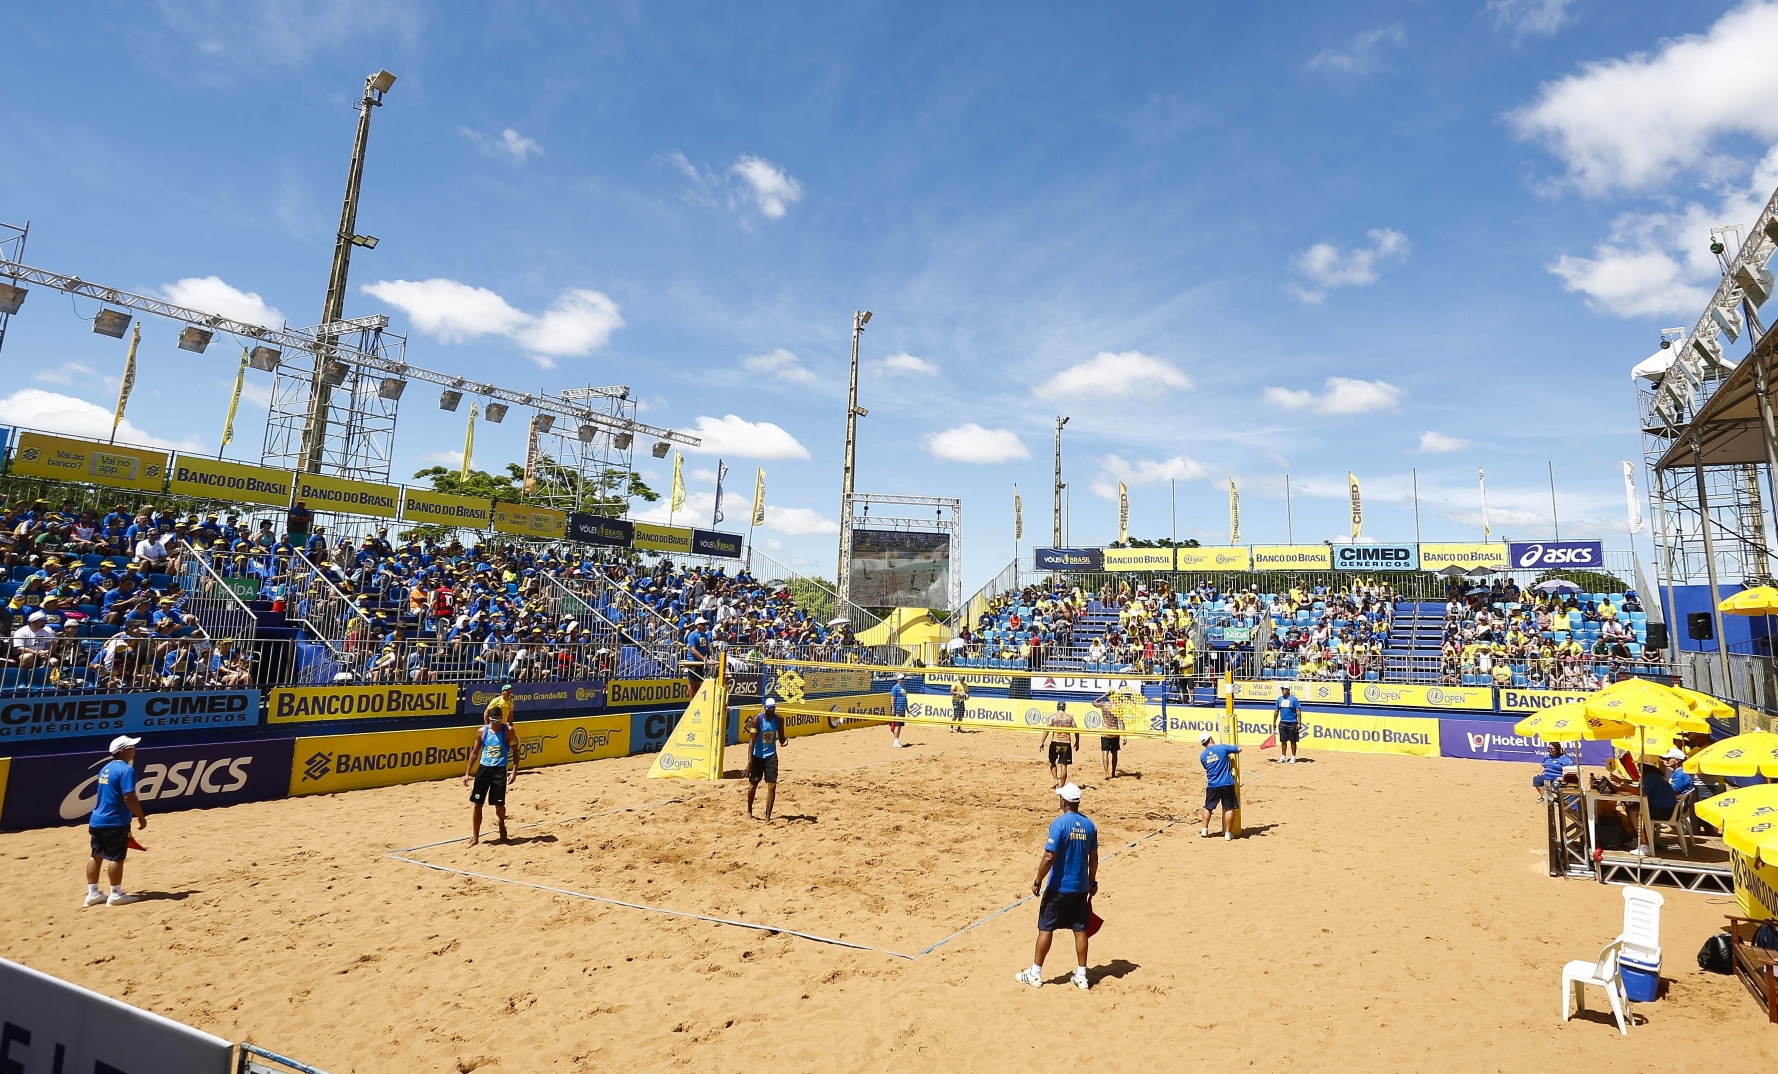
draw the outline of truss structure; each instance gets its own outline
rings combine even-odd
[[[956,498],[854,493],[848,498],[850,510],[842,513],[846,521],[840,535],[839,596],[843,604],[854,604],[850,583],[853,570],[853,530],[858,529],[947,535],[949,564],[946,612],[954,613],[962,610],[963,533],[961,519],[961,500]]]
[[[607,419],[589,434],[560,422],[551,423],[548,432],[538,430],[528,466],[546,457],[574,476],[572,489],[553,483],[539,483],[535,496],[541,505],[563,510],[580,510],[587,497],[625,497],[633,467],[635,435],[612,431],[617,426],[634,421],[638,406],[625,385],[565,389],[558,396],[583,406]],[[609,512],[616,515],[628,514],[621,506]]]
[[[319,472],[331,476],[381,483],[389,483],[400,394],[382,390],[387,378],[373,375],[365,365],[336,362],[330,354],[343,348],[374,355],[387,364],[404,368],[405,337],[385,331],[386,317],[375,316],[304,331],[335,341],[322,360],[341,378],[326,398],[327,411]],[[261,456],[263,465],[290,470],[304,470],[304,433],[308,424],[317,353],[301,351],[286,355],[275,371]]]
[[[0,262],[15,263],[22,261],[29,225],[16,226],[0,222]],[[0,349],[3,346],[10,315],[0,310]],[[11,281],[14,285],[20,281],[13,277]]]

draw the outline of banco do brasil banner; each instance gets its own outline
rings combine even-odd
[[[293,475],[288,471],[181,454],[175,456],[168,487],[171,493],[198,498],[281,507],[289,507],[292,497]]]
[[[398,517],[400,489],[394,486],[297,472],[295,479],[294,501],[303,502],[310,510],[333,511],[393,519]]]
[[[644,550],[672,553],[689,554],[692,550],[692,532],[690,528],[672,527],[638,522],[633,524],[633,547]]]
[[[342,720],[446,716],[458,712],[458,686],[447,684],[280,688],[270,690],[267,714],[267,723],[297,723]]]
[[[287,793],[293,796],[328,793],[461,776],[468,769],[479,729],[470,725],[446,728],[309,737],[294,740],[294,759],[285,773]],[[629,714],[519,722],[516,726],[519,764],[525,768],[628,755],[631,745]]]
[[[691,698],[690,682],[685,679],[647,679],[643,680],[613,680],[607,686],[607,706],[612,708],[657,705],[666,706],[687,704]]]
[[[1507,566],[1507,546],[1503,543],[1424,543],[1419,546],[1421,569],[1434,572],[1456,567],[1472,570],[1481,568],[1504,570]]]
[[[19,436],[17,451],[10,470],[15,475],[41,477],[70,482],[89,483],[160,493],[167,476],[168,455],[163,452],[112,446],[24,431]]]
[[[487,529],[492,518],[491,499],[469,497],[407,487],[404,491],[400,514],[403,521],[470,529]]]
[[[1332,551],[1328,545],[1303,545],[1263,546],[1257,545],[1252,547],[1252,569],[1262,571],[1316,570],[1331,569]]]
[[[8,698],[0,702],[0,748],[13,742],[162,731],[250,727],[259,722],[260,692],[256,690],[220,690],[208,691],[82,695],[42,695]]]
[[[1126,571],[1170,571],[1174,569],[1174,548],[1107,548],[1102,551],[1102,564],[1105,571],[1119,572]]]

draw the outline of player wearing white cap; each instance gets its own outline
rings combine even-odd
[[[747,812],[750,818],[754,816],[754,803],[759,784],[763,781],[767,785],[764,818],[768,823],[772,819],[778,776],[778,750],[788,742],[783,718],[776,710],[776,699],[768,696],[764,701],[760,712],[749,718],[745,729],[749,736]]]
[[[131,843],[130,822],[132,814],[140,827],[146,829],[147,820],[135,790],[137,781],[133,762],[140,739],[121,735],[110,742],[110,758],[101,769],[96,782],[97,798],[89,822],[90,859],[85,870],[88,887],[84,905],[89,907],[102,902],[113,907],[137,902],[139,897],[127,894],[123,886],[123,866]],[[111,890],[108,897],[99,886],[101,860],[105,863]]]
[[[1087,972],[1091,900],[1097,889],[1096,873],[1099,862],[1096,825],[1080,811],[1082,789],[1071,782],[1054,790],[1060,801],[1060,815],[1051,823],[1031,891],[1033,895],[1041,895],[1033,965],[1015,976],[1019,982],[1036,987],[1042,985],[1042,967],[1057,929],[1072,931],[1078,964],[1069,981],[1082,990],[1090,988]],[[1050,881],[1044,889],[1046,873]]]

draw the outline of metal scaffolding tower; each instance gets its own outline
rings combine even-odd
[[[17,264],[22,262],[29,226],[28,222],[22,227],[0,222],[0,261]],[[23,301],[23,293],[15,290],[20,282],[16,277],[9,276],[0,282],[7,290],[0,294],[0,349],[3,349],[5,337],[11,314],[10,310]]]
[[[379,375],[371,366],[334,357],[318,358],[316,351],[287,352],[275,371],[261,457],[263,465],[386,484],[390,479],[398,407],[406,382],[398,378]],[[343,346],[376,358],[393,369],[405,368],[405,337],[386,331],[387,318],[379,315],[303,330],[304,334],[330,342],[317,349],[324,353],[338,354]],[[312,388],[318,381],[326,387],[319,442],[307,437],[314,400]]]
[[[633,424],[638,406],[625,385],[564,389],[557,397],[584,406],[604,419],[600,426],[589,423],[573,427],[551,421],[547,430],[541,428],[544,416],[538,417],[527,469],[531,473],[548,460],[569,474],[569,482],[538,481],[533,494],[540,505],[568,511],[580,510],[588,498],[619,497],[620,503],[599,512],[616,516],[627,514],[627,492],[633,467],[634,433],[613,431],[614,427]]]

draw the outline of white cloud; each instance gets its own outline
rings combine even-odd
[[[870,364],[871,370],[880,376],[898,376],[903,375],[936,376],[940,371],[936,366],[923,359],[905,352],[901,352]]]
[[[768,538],[761,543],[766,552],[776,552],[784,550],[785,546],[783,542],[773,538]],[[837,523],[834,531],[837,533]]]
[[[530,155],[543,155],[543,147],[535,140],[509,127],[504,129],[498,137],[488,135],[463,126],[462,133],[473,141],[488,155],[506,155],[521,165]]]
[[[765,515],[765,528],[790,536],[834,535],[839,533],[838,522],[822,515],[814,509],[797,507],[789,508],[776,507],[768,503]]]
[[[1405,391],[1384,381],[1367,381],[1341,377],[1328,377],[1321,395],[1305,390],[1293,390],[1276,387],[1266,387],[1263,394],[1266,404],[1290,410],[1310,410],[1324,414],[1355,414],[1397,408]]]
[[[1778,45],[1778,4],[1748,2],[1724,15],[1707,32],[1664,40],[1653,53],[1637,52],[1625,57],[1585,64],[1580,72],[1544,85],[1535,101],[1507,117],[1522,138],[1539,141],[1564,162],[1569,180],[1584,192],[1597,195],[1616,189],[1634,190],[1654,187],[1677,171],[1710,163],[1714,143],[1722,136],[1740,134],[1769,139],[1778,137],[1778,111],[1767,105],[1778,93],[1778,66],[1770,61]]]
[[[113,409],[62,394],[35,389],[22,389],[0,399],[0,423],[90,439],[107,439],[111,436]],[[194,435],[178,442],[152,435],[126,420],[117,427],[118,443],[194,451],[203,450],[202,439]]]
[[[798,181],[770,162],[756,156],[742,156],[732,167],[731,171],[747,185],[760,212],[768,218],[779,219],[786,215],[787,205],[802,199],[802,187]]]
[[[1101,352],[1089,359],[1059,372],[1035,388],[1033,393],[1041,399],[1060,402],[1078,399],[1129,397],[1192,387],[1191,379],[1169,362],[1137,351],[1119,353]]]
[[[925,435],[923,441],[926,450],[936,458],[968,463],[991,464],[1029,457],[1029,451],[1015,432],[1008,429],[988,429],[974,423],[966,423],[955,428]]]
[[[1471,446],[1471,441],[1432,431],[1426,431],[1421,434],[1418,450],[1422,453],[1432,454],[1455,453]]]
[[[1191,481],[1208,477],[1208,471],[1197,461],[1185,455],[1158,461],[1150,459],[1131,461],[1114,454],[1098,460],[1102,469],[1091,485],[1092,491],[1105,499],[1116,500],[1117,484],[1120,480],[1130,487],[1172,481]]]
[[[1574,19],[1572,9],[1576,0],[1490,0],[1484,11],[1492,16],[1498,26],[1516,36],[1551,36]]]
[[[242,380],[242,400],[249,405],[268,410],[271,399],[271,389],[269,384],[262,384],[249,377]]]
[[[90,367],[77,362],[67,362],[60,366],[38,370],[33,375],[33,379],[41,382],[66,386],[72,386],[78,384],[89,384],[99,381],[110,381],[114,386],[117,382],[115,378],[103,377]]]
[[[552,368],[557,357],[584,355],[603,346],[613,331],[625,325],[618,305],[602,292],[586,289],[567,289],[542,314],[532,315],[516,308],[494,291],[447,279],[437,278],[420,281],[380,281],[362,286],[362,291],[407,313],[418,330],[446,342],[460,342],[489,335],[508,337],[531,352],[533,360],[545,368]]]
[[[746,357],[741,364],[748,371],[792,383],[810,383],[818,379],[815,373],[802,364],[799,356],[784,348],[778,348],[768,353]]]
[[[695,427],[687,431],[699,437],[702,442],[700,447],[687,449],[691,453],[715,454],[732,458],[779,459],[807,459],[811,457],[809,451],[784,429],[772,422],[749,422],[732,413],[721,418],[698,416]]]
[[[1403,45],[1406,41],[1405,28],[1398,23],[1359,33],[1342,49],[1325,49],[1307,62],[1306,69],[1347,74],[1367,74],[1382,69],[1382,51],[1385,45]]]
[[[1311,288],[1294,287],[1293,292],[1304,301],[1318,304],[1329,290],[1338,287],[1367,286],[1379,280],[1377,267],[1380,262],[1405,258],[1409,250],[1409,242],[1404,234],[1393,229],[1381,228],[1367,231],[1371,244],[1344,251],[1330,243],[1316,243],[1292,258],[1292,268],[1318,286]]]
[[[1548,270],[1561,278],[1567,291],[1586,294],[1589,306],[1624,318],[1695,312],[1709,300],[1712,290],[1687,281],[1682,266],[1664,251],[1649,248],[1627,249],[1602,243],[1592,259],[1562,255]]]
[[[281,327],[286,322],[283,313],[265,303],[259,294],[240,291],[216,276],[199,278],[185,278],[162,288],[162,296],[171,303],[248,324],[269,328]]]

